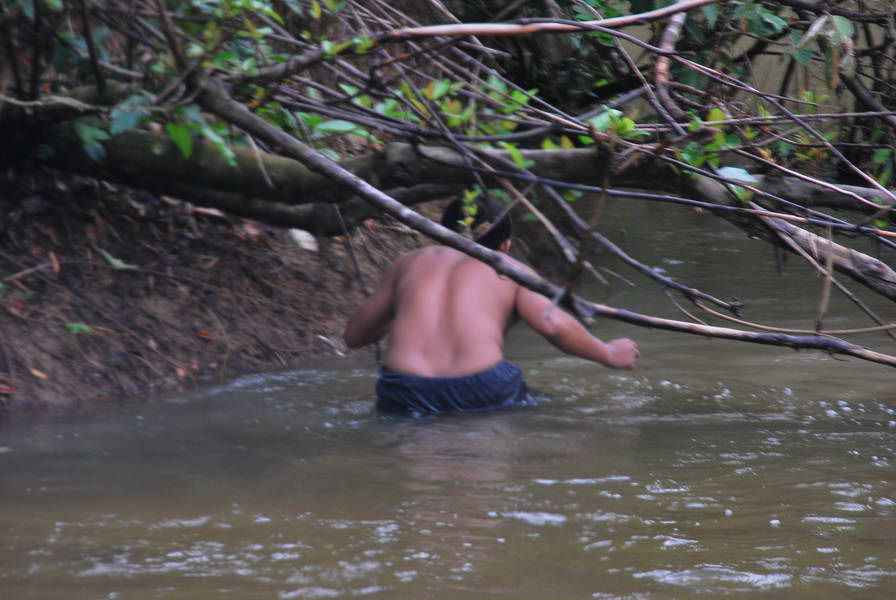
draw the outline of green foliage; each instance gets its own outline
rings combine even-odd
[[[118,270],[138,270],[139,267],[125,262],[113,256],[103,249],[98,247],[99,252],[113,269]]]
[[[714,29],[716,24],[718,20],[719,12],[718,5],[714,4],[710,4],[702,7],[702,11],[706,20],[709,29]]]
[[[611,0],[580,0],[580,3],[573,4],[572,8],[574,19],[580,21],[594,21],[599,14],[602,18],[610,18],[620,16],[628,12],[619,7]],[[587,33],[587,36],[596,39],[600,44],[611,47],[615,45],[615,38],[608,33],[595,31]],[[654,0],[632,0],[630,3],[632,12],[645,12],[653,9]]]
[[[106,150],[102,143],[110,137],[108,132],[103,129],[100,122],[95,117],[86,117],[72,122],[72,126],[75,134],[80,140],[85,153],[94,161],[99,162],[105,158],[106,154]]]
[[[471,190],[469,189],[464,191],[462,198],[462,210],[465,217],[459,223],[462,227],[468,230],[472,225],[478,212],[478,207],[476,204],[476,200],[482,193],[482,188],[476,188]]]
[[[525,159],[520,151],[515,144],[500,141],[499,146],[506,150],[510,154],[513,161],[517,168],[521,169],[526,169],[535,164],[534,161]]]
[[[872,164],[873,162],[872,172],[875,176],[878,182],[883,186],[887,186],[891,183],[894,167],[894,152],[893,148],[880,148],[875,151],[872,157]]]
[[[751,32],[761,37],[766,37],[783,32],[788,28],[788,22],[767,8],[762,4],[753,0],[733,1],[732,3],[735,7],[732,15],[735,20],[742,20],[747,24]]]
[[[199,134],[214,146],[231,166],[236,167],[235,155],[229,144],[229,133],[227,127],[222,124],[215,122],[209,123],[206,119],[198,105],[190,104],[178,108],[175,112],[174,120],[166,123],[165,130],[171,140],[180,150],[184,158],[189,158],[192,153],[194,137]]]
[[[193,138],[189,127],[183,124],[172,122],[165,123],[165,130],[174,144],[179,148],[183,157],[187,160],[192,155],[193,143]]]
[[[77,322],[68,322],[64,324],[66,328],[71,335],[85,335],[90,336],[94,335],[93,329],[89,326],[83,323]]]
[[[718,169],[718,174],[722,177],[729,179],[740,181],[750,184],[758,183],[759,180],[743,168],[735,167],[725,167]],[[726,184],[731,191],[740,201],[745,203],[749,201],[753,198],[754,192],[736,184]]]
[[[572,203],[574,202],[583,196],[583,192],[576,190],[567,190],[562,196],[567,203]]]
[[[649,135],[647,132],[639,131],[636,129],[637,125],[632,119],[623,115],[622,111],[604,106],[604,110],[589,121],[600,132],[616,135],[620,137],[629,139]]]
[[[148,92],[141,91],[132,95],[111,110],[110,114],[109,133],[114,136],[136,127],[144,120],[148,113],[144,107],[148,106],[152,98]]]
[[[110,19],[91,18],[91,48],[79,17],[80,3],[57,0],[1,0],[3,9],[16,6],[23,15],[15,26],[51,15],[59,25],[44,60],[55,72],[72,74],[58,88],[97,83],[89,51],[118,69],[104,71],[109,82],[132,80],[147,85],[104,113],[74,120],[72,128],[91,159],[104,160],[108,137],[146,126],[163,132],[182,157],[191,159],[203,139],[235,166],[233,146],[248,143],[244,136],[202,111],[195,102],[192,77],[214,76],[233,84],[232,94],[252,111],[336,160],[360,139],[375,145],[421,128],[431,131],[444,127],[457,135],[499,137],[547,123],[565,130],[535,142],[478,142],[485,146],[501,148],[520,170],[533,166],[522,150],[533,146],[552,151],[594,144],[593,138],[558,119],[545,118],[552,108],[534,98],[540,93],[533,82],[517,87],[496,69],[472,75],[423,67],[423,63],[379,64],[380,56],[356,60],[353,74],[310,82],[304,72],[281,88],[266,71],[306,51],[322,50],[331,71],[374,48],[376,28],[356,26],[348,38],[339,20],[357,17],[346,0],[167,0],[163,4],[173,15],[172,26],[190,76],[166,46],[163,23],[156,15],[140,15],[154,31],[152,48],[120,33],[121,22],[109,29]],[[863,56],[852,49],[863,37],[849,18],[820,13],[807,19],[776,3],[754,0],[734,0],[708,5],[690,13],[678,48],[684,57],[757,85],[749,72],[755,65],[743,55],[760,38],[774,38],[768,50],[798,63],[793,85],[815,86],[799,93],[803,100],[820,104],[835,93],[838,76]],[[830,153],[804,134],[788,132],[788,126],[772,122],[741,126],[732,122],[752,111],[768,117],[770,102],[712,82],[705,74],[673,63],[671,78],[699,90],[673,89],[696,106],[686,126],[690,133],[700,134],[667,149],[688,165],[722,167],[727,151],[745,147],[767,159],[799,167],[831,163]],[[674,3],[670,0],[584,0],[561,4],[578,21],[645,12]],[[638,141],[648,135],[635,116],[607,107],[589,121],[595,130],[616,141]],[[857,136],[878,149],[863,153],[861,167],[882,182],[890,182],[894,165],[892,149],[878,142],[879,132]],[[568,60],[582,68],[584,56],[613,63],[594,42],[613,44],[615,39],[600,32],[571,35]],[[584,90],[607,99],[619,83],[618,72],[579,68],[588,75]],[[817,73],[800,67],[821,66],[826,61],[828,90]],[[544,2],[529,0],[521,5],[530,10],[544,10]],[[817,112],[817,107],[791,104],[795,112]],[[818,122],[817,127],[832,139],[839,133]],[[125,62],[125,43],[139,48]],[[379,117],[387,134],[368,124]],[[519,38],[513,41],[523,47],[537,38]],[[93,11],[101,11],[112,3],[92,3]],[[40,80],[42,92],[57,83]],[[45,144],[38,152],[44,156],[53,150]],[[377,77],[363,81],[366,69]],[[576,193],[567,193],[567,201],[575,201]],[[574,115],[567,104],[559,108]]]

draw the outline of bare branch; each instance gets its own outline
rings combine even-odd
[[[485,262],[523,286],[551,298],[555,297],[561,292],[560,288],[517,267],[501,253],[489,250],[427,219],[303,144],[249,112],[244,106],[232,100],[221,83],[210,80],[199,96],[204,107],[225,120],[272,145],[281,147],[284,153],[326,176],[350,188],[362,198],[398,220],[440,242],[462,251]],[[874,352],[839,339],[820,336],[792,336],[780,334],[768,334],[701,325],[647,316],[572,297],[567,300],[575,314],[615,319],[642,326],[666,329],[711,337],[798,348],[818,349],[833,353],[844,354],[896,367],[896,357]]]
[[[453,25],[441,25],[400,29],[389,32],[382,38],[388,40],[398,40],[412,37],[488,35],[508,35],[515,36],[546,32],[569,32],[584,31],[593,26],[612,28],[643,24],[661,19],[677,13],[720,2],[718,0],[686,0],[681,3],[647,12],[637,14],[583,22],[579,24],[549,22],[525,24],[496,24],[488,23]]]

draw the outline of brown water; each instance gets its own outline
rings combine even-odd
[[[602,323],[598,329],[607,336],[630,334],[642,342],[643,364],[633,373],[614,372],[560,356],[530,332],[512,332],[508,355],[522,364],[531,386],[547,394],[538,407],[503,412],[412,420],[377,415],[371,411],[372,365],[356,361],[331,362],[312,369],[254,376],[152,404],[105,410],[97,414],[34,422],[7,421],[0,432],[0,599],[301,598],[584,598],[650,600],[689,598],[890,599],[896,595],[896,408],[892,369],[820,355],[696,338]],[[820,282],[793,261],[779,278],[767,249],[731,230],[683,237],[674,231],[711,222],[689,213],[669,213],[651,207],[633,209],[615,235],[643,240],[637,254],[676,276],[723,296],[738,295],[749,302],[747,317],[810,327]],[[674,315],[649,283],[594,292],[634,309]],[[834,302],[832,325],[864,325],[839,301]],[[877,306],[891,320],[892,308]]]

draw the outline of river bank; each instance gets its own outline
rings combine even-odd
[[[394,222],[370,221],[351,234],[357,268],[343,238],[320,239],[303,247],[291,232],[197,208],[169,198],[140,194],[90,180],[40,182],[15,180],[10,176],[0,200],[0,412],[84,407],[156,395],[243,373],[296,367],[306,358],[342,353],[341,331],[347,314],[363,296],[361,279],[374,286],[382,269],[400,253],[425,242],[421,235]]]

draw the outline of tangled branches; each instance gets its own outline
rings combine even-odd
[[[889,265],[896,235],[892,229],[895,110],[894,14],[885,2],[842,3],[836,8],[794,0],[780,2],[689,0],[635,14],[630,8],[652,2],[577,0],[569,11],[543,15],[521,2],[488,14],[491,2],[474,3],[481,23],[460,23],[464,3],[440,2],[207,0],[203,2],[134,1],[124,8],[81,0],[3,1],[0,26],[6,33],[0,68],[0,126],[4,160],[90,174],[273,223],[332,234],[384,212],[440,241],[480,257],[526,286],[552,296],[585,319],[598,315],[695,334],[827,351],[896,366],[896,359],[832,336],[824,327],[829,293],[844,294],[878,329],[889,330],[888,319],[876,314],[840,279],[840,274],[896,302],[896,272]],[[739,318],[740,305],[665,276],[601,233],[600,222],[585,223],[567,201],[587,191],[625,199],[696,206],[805,261],[825,281],[813,332],[785,331]],[[523,273],[464,238],[447,232],[407,207],[413,203],[460,193],[498,195],[516,212],[538,215],[574,278],[598,271],[585,267],[598,250],[612,254],[713,319],[734,319],[746,331],[630,313],[574,298],[575,280],[558,287]],[[312,204],[339,203],[345,219],[336,224]],[[871,240],[881,252],[874,257],[855,248],[856,239]],[[650,193],[636,191],[650,181]]]

